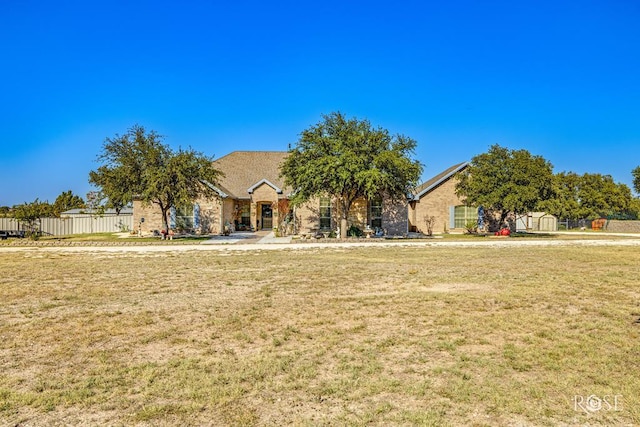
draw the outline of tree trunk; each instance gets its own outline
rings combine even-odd
[[[510,229],[511,227],[510,226],[507,222],[506,220],[509,215],[510,211],[502,211],[499,227],[499,229],[501,229],[507,225],[509,226],[508,228]]]
[[[162,220],[163,222],[161,232],[162,236],[163,241],[169,233],[169,220],[168,218],[170,207],[160,204],[160,206],[162,214]]]
[[[347,236],[348,215],[351,205],[351,200],[342,200],[340,203],[341,207],[340,218],[340,238],[344,240]]]
[[[345,239],[347,236],[347,219],[346,217],[342,217],[340,221],[340,237],[341,239]]]

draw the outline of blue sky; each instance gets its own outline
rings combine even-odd
[[[425,165],[425,180],[451,165],[485,151],[494,143],[513,148],[524,148],[549,160],[556,171],[595,172],[612,175],[616,181],[631,185],[631,170],[640,163],[640,3],[636,1],[416,1],[386,2],[366,1],[280,2],[154,1],[0,1],[0,205],[12,205],[36,199],[53,201],[62,191],[70,190],[83,197],[90,189],[87,172],[98,167],[96,160],[105,139],[123,133],[135,123],[160,132],[171,146],[191,147],[218,158],[234,150],[285,150],[298,139],[300,131],[320,120],[322,114],[338,110],[418,140],[417,158]]]

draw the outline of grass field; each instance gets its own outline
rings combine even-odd
[[[0,425],[479,425],[631,425],[640,423],[640,324],[634,323],[640,316],[640,247],[566,246],[497,248],[398,247],[330,248],[280,251],[152,253],[69,253],[35,250],[0,254]]]

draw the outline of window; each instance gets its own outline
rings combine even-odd
[[[179,230],[189,230],[194,228],[194,207],[191,203],[186,205],[180,206],[175,209],[175,228]]]
[[[463,206],[455,206],[454,211],[454,228],[465,228],[466,224],[470,222],[477,222],[478,218],[478,209],[475,207]]]
[[[331,213],[332,215],[331,201],[329,197],[321,197],[320,200],[319,219],[320,217],[320,229],[327,230],[331,229]]]
[[[249,204],[244,204],[240,206],[240,224],[244,225],[245,226],[249,226],[251,225],[250,216],[250,208]]]
[[[375,230],[381,228],[382,228],[382,198],[378,196],[370,200],[370,210],[369,215],[371,228]]]

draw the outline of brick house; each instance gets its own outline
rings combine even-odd
[[[293,189],[286,188],[280,174],[280,167],[288,152],[278,151],[235,151],[214,161],[214,165],[223,175],[216,186],[212,186],[219,197],[212,199],[201,199],[192,204],[172,209],[170,227],[175,229],[194,230],[201,233],[221,234],[226,226],[234,230],[263,230],[285,225],[288,233],[337,230],[339,223],[339,213],[336,202],[326,197],[319,197],[289,212],[288,199]],[[362,199],[355,202],[349,214],[349,225],[355,225],[361,229],[382,230],[389,235],[402,235],[408,232],[408,201],[393,202],[384,196],[369,200]],[[146,205],[137,199],[133,201],[133,215],[134,227],[139,228],[143,234],[162,229],[162,220],[159,208],[155,205]]]
[[[219,197],[211,199],[199,199],[195,203],[171,209],[171,228],[208,233],[221,234],[225,228],[254,230],[272,227],[278,220],[277,202],[286,198],[289,190],[285,191],[282,181],[279,176],[279,166],[285,157],[287,152],[263,151],[236,151],[214,161],[215,167],[223,174],[217,186],[212,186]],[[134,199],[134,224],[139,225],[143,234],[162,229],[162,220],[159,208],[155,205],[146,205]]]
[[[361,198],[354,202],[349,213],[347,222],[348,226],[354,226],[364,231],[369,229],[371,233],[395,236],[407,235],[408,230],[408,202],[404,200],[394,201],[385,197],[378,197],[368,200]],[[294,213],[295,230],[299,233],[305,233],[315,231],[339,231],[341,214],[336,201],[326,197],[322,197],[311,200],[302,206],[295,208]]]
[[[478,208],[465,206],[460,197],[456,195],[455,189],[456,181],[456,175],[468,167],[468,162],[463,162],[452,166],[439,174],[421,184],[415,191],[413,197],[409,203],[409,225],[410,231],[427,233],[426,222],[426,217],[434,217],[433,232],[438,233],[463,231],[466,223],[472,221],[478,221]]]
[[[462,199],[456,195],[455,188],[457,182],[456,175],[468,168],[469,162],[464,162],[452,166],[419,186],[414,193],[413,197],[409,203],[409,231],[427,233],[426,217],[434,217],[434,223],[432,229],[434,233],[443,233],[450,232],[457,233],[464,232],[468,223],[478,224],[478,207],[465,205]],[[509,215],[506,220],[512,231],[520,230],[525,231],[555,231],[557,227],[557,219],[551,215],[541,212],[530,212],[523,215],[517,216],[513,214]],[[485,210],[483,217],[485,231],[497,231],[504,225],[499,223],[499,214]]]

